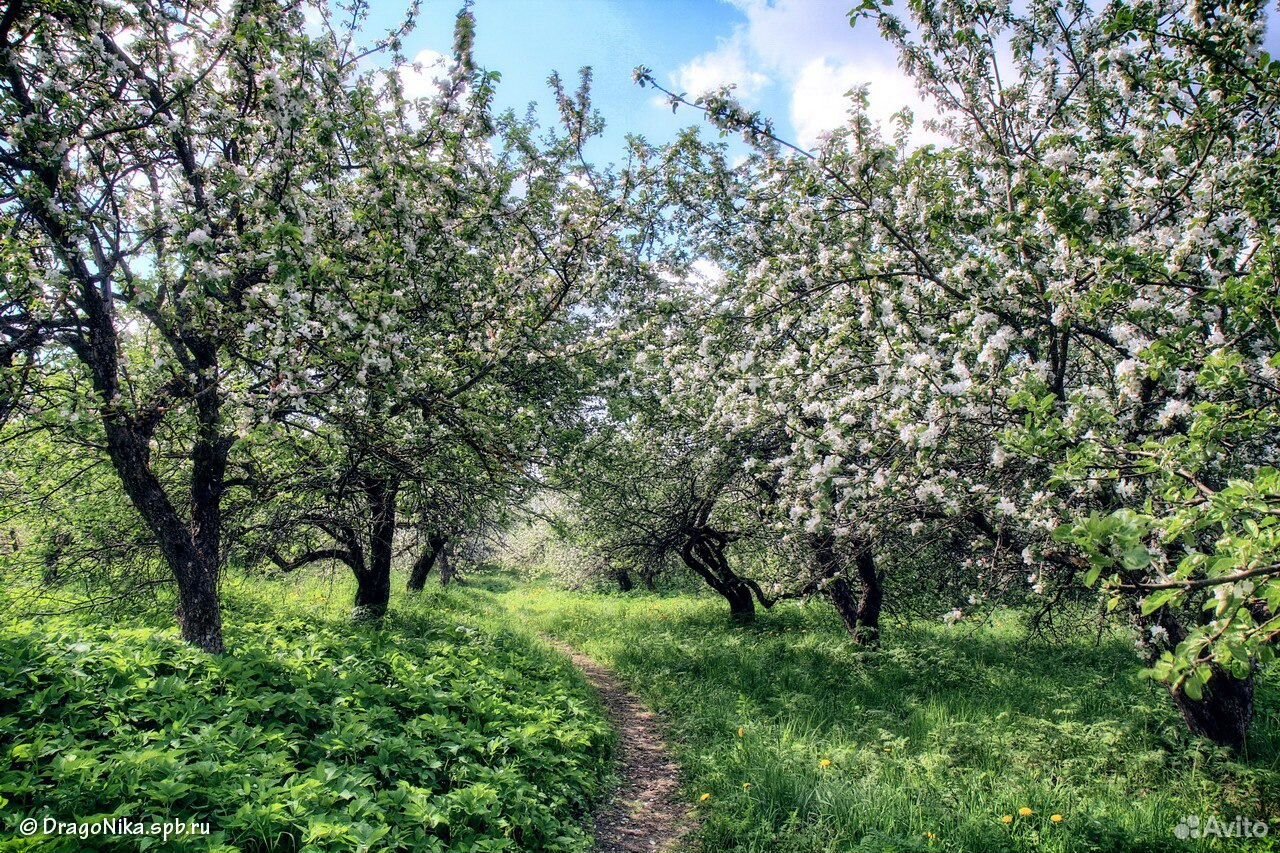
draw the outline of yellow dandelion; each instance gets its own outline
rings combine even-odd
[[[752,783],[744,782],[742,785],[743,792],[748,791],[753,787]]]
[[[931,832],[926,832],[925,835],[926,839],[931,843],[937,840],[937,835]]]
[[[745,727],[739,726],[737,730],[737,736],[742,739],[745,735]]]
[[[1033,809],[1027,807],[1023,807],[1019,809],[1019,815],[1022,817],[1031,817],[1034,813]]]
[[[1012,824],[1013,820],[1014,820],[1013,815],[1007,814],[1001,818],[1002,823],[1007,825]]]
[[[708,801],[712,798],[712,793],[703,793],[699,798],[699,803],[704,803]]]
[[[1055,824],[1063,822],[1064,818],[1061,814],[1052,814],[1050,820]]]
[[[820,768],[827,769],[831,767],[832,763],[831,759],[824,758],[819,761]]]

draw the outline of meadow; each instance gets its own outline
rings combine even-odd
[[[5,0],[0,23],[0,853],[153,850],[271,853],[769,853],[1280,850],[1280,94],[1280,33],[1261,2],[828,0],[456,0],[456,6],[378,0]],[[174,837],[103,828],[124,819],[199,824]]]
[[[667,719],[684,772],[688,799],[697,809],[702,850],[762,853],[813,851],[1164,851],[1178,849],[1278,849],[1274,840],[1179,841],[1173,830],[1186,815],[1233,820],[1237,814],[1280,824],[1280,675],[1273,670],[1260,683],[1254,734],[1246,753],[1237,757],[1188,735],[1160,686],[1143,677],[1139,660],[1127,635],[1085,636],[1059,645],[1029,640],[1011,611],[980,627],[917,622],[889,626],[882,650],[866,653],[852,644],[832,609],[822,604],[779,606],[748,628],[731,623],[722,601],[690,595],[594,595],[512,584],[500,578],[461,593],[476,608],[497,607],[514,623],[565,641],[615,670]]]
[[[1257,718],[1247,751],[1237,756],[1186,733],[1160,686],[1145,678],[1131,644],[1119,633],[1055,643],[1029,639],[1012,611],[981,625],[890,622],[881,649],[869,652],[850,644],[834,611],[823,603],[779,605],[748,627],[731,621],[721,601],[697,594],[589,594],[492,573],[400,600],[380,630],[349,621],[349,577],[313,575],[302,584],[240,579],[229,588],[235,644],[226,656],[210,657],[182,643],[160,607],[105,619],[83,615],[5,621],[0,676],[0,803],[9,825],[21,817],[181,817],[210,822],[211,835],[168,840],[7,836],[0,850],[587,851],[592,843],[588,817],[609,792],[615,738],[594,693],[548,639],[566,643],[608,667],[660,714],[680,769],[695,851],[1055,851],[1276,850],[1274,840],[1180,840],[1173,831],[1188,816],[1280,821],[1280,678],[1271,670],[1260,681]]]

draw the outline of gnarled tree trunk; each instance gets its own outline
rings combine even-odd
[[[856,548],[855,565],[862,590],[855,600],[854,588],[844,576],[844,565],[838,554],[834,537],[830,533],[813,536],[812,545],[820,578],[826,582],[825,593],[856,643],[873,646],[879,642],[879,622],[883,601],[883,585],[875,566],[874,555],[869,542],[858,540],[851,546]]]
[[[1203,689],[1201,699],[1190,698],[1180,687],[1170,688],[1169,692],[1173,702],[1192,733],[1237,751],[1243,748],[1254,714],[1255,677],[1252,673],[1245,679],[1237,678],[1216,664],[1211,667],[1211,677]],[[1174,648],[1186,638],[1186,630],[1170,612],[1160,610],[1149,616],[1138,615],[1136,622],[1139,633],[1139,642],[1148,665],[1154,662],[1165,648]],[[1153,639],[1153,629],[1162,630],[1167,637],[1163,644]]]
[[[103,417],[108,454],[128,496],[153,534],[177,584],[179,604],[176,614],[184,640],[208,652],[218,654],[224,651],[219,589],[222,506],[227,461],[231,440],[219,435],[219,417],[216,387],[207,387],[195,410],[199,425],[190,453],[192,472],[189,494],[190,516],[185,520],[175,507],[164,485],[151,467],[150,440],[155,422],[121,414],[118,410],[108,410]],[[117,392],[118,382],[114,365],[114,344],[105,351],[84,357],[93,367],[95,382],[102,396],[109,397]],[[196,375],[203,377],[217,372],[212,368]],[[101,367],[100,360],[110,359],[113,365]],[[196,381],[206,384],[215,381],[202,378]]]
[[[369,560],[362,570],[356,570],[357,586],[353,615],[356,620],[375,621],[382,619],[389,606],[391,583],[391,571],[394,552],[394,537],[396,526],[396,502],[399,484],[395,479],[387,480],[372,478],[365,484],[369,516]]]
[[[432,569],[443,552],[447,540],[443,535],[433,534],[428,537],[426,546],[415,562],[407,583],[407,590],[411,592],[419,592],[423,590],[426,581]]]
[[[681,550],[682,561],[729,603],[731,617],[737,622],[751,622],[755,616],[755,598],[751,586],[732,571],[724,554],[724,544],[722,538],[702,530],[694,532],[687,540]]]

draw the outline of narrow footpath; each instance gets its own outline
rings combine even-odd
[[[669,853],[678,849],[680,841],[692,830],[689,805],[679,795],[679,768],[671,756],[665,740],[660,719],[608,669],[563,643],[548,640],[553,647],[570,658],[601,696],[610,721],[619,734],[618,754],[620,783],[609,802],[597,813],[595,825],[596,851],[600,853]]]

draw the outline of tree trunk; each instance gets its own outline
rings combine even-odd
[[[376,622],[382,619],[388,608],[390,596],[390,573],[382,573],[369,568],[357,575],[357,588],[352,617],[355,621],[368,622]]]
[[[859,542],[857,555],[855,559],[858,575],[862,585],[862,592],[858,603],[857,624],[854,634],[855,642],[868,646],[876,646],[879,641],[879,623],[883,600],[883,586],[876,569],[874,556],[869,542]]]
[[[446,587],[452,583],[455,578],[455,571],[454,566],[449,557],[447,542],[441,549],[439,557],[441,586]]]
[[[730,607],[730,615],[735,621],[743,623],[755,620],[755,599],[752,589],[730,569],[721,549],[717,544],[696,536],[687,540],[680,553],[684,563],[704,580],[709,586],[726,599]]]
[[[629,573],[624,567],[615,571],[614,575],[615,579],[619,586],[620,591],[624,593],[629,592],[635,587]]]
[[[407,584],[407,590],[411,592],[421,592],[432,569],[443,552],[446,540],[443,536],[435,534],[428,537],[427,545],[416,561],[412,569]]]
[[[385,614],[389,605],[391,585],[391,572],[396,524],[396,499],[399,485],[395,480],[387,481],[374,478],[365,486],[370,513],[369,524],[369,544],[370,560],[364,571],[357,571],[357,589],[353,617],[359,621],[379,621]]]
[[[210,653],[219,654],[224,651],[219,589],[219,567],[216,556],[198,555],[185,568],[178,580],[179,606],[176,614],[184,640]]]
[[[870,646],[878,644],[879,622],[883,599],[882,583],[876,571],[870,543],[860,540],[853,543],[856,550],[855,564],[861,587],[861,594],[855,599],[853,587],[843,575],[844,566],[837,552],[835,538],[829,534],[813,536],[812,546],[820,577],[826,581],[825,592],[855,643]]]
[[[836,577],[830,581],[825,591],[828,598],[836,610],[850,635],[856,639],[858,635],[858,620],[859,606],[852,587],[844,577]]]
[[[191,520],[184,523],[161,482],[150,466],[149,438],[121,415],[109,414],[103,417],[109,454],[127,495],[153,534],[177,584],[179,598],[178,619],[184,640],[208,652],[220,655],[224,650],[219,594],[221,517],[221,499],[229,441],[218,437],[213,424],[201,429],[192,449]]]
[[[1237,751],[1243,748],[1254,713],[1255,680],[1252,674],[1246,679],[1238,679],[1219,667],[1212,666],[1213,673],[1203,690],[1201,699],[1195,700],[1188,696],[1179,688],[1169,691],[1174,703],[1192,733]]]
[[[723,594],[730,604],[730,615],[733,620],[740,623],[745,623],[753,621],[756,615],[754,595],[748,585],[740,583],[727,585]]]
[[[201,369],[197,374],[198,391],[196,395],[197,437],[192,449],[191,510],[190,532],[195,554],[186,579],[179,578],[180,618],[184,638],[202,648],[220,653],[223,649],[219,586],[221,566],[222,499],[225,491],[226,472],[231,441],[220,434],[221,396],[216,384],[217,368],[216,350],[210,345],[192,346]]]
[[[190,446],[189,518],[184,518],[151,465],[151,440],[172,400],[160,394],[148,406],[131,414],[121,403],[120,346],[110,294],[99,290],[83,261],[73,250],[68,256],[79,282],[89,335],[68,341],[80,360],[88,367],[96,393],[102,402],[102,424],[106,440],[106,451],[129,499],[154,536],[177,585],[179,597],[178,619],[184,639],[211,654],[224,652],[219,589],[222,507],[227,459],[233,440],[221,434],[219,373],[216,344],[192,336],[173,339],[175,346],[184,349],[192,362],[192,386],[185,396],[194,403],[196,427]],[[66,234],[50,233],[59,243]]]
[[[1216,744],[1238,750],[1244,746],[1254,713],[1255,678],[1252,672],[1247,679],[1238,679],[1216,665],[1212,665],[1210,678],[1202,691],[1201,699],[1193,699],[1180,688],[1171,688],[1169,692],[1172,700],[1191,732]],[[1172,613],[1162,608],[1149,616],[1135,614],[1139,645],[1149,666],[1164,652],[1173,649],[1186,638],[1186,630]],[[1163,629],[1166,639],[1159,641],[1154,639],[1152,628]]]

